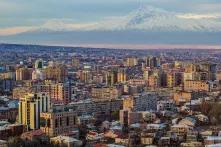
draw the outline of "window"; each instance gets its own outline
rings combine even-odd
[[[76,123],[76,117],[75,116],[73,117],[74,123],[75,125]]]
[[[66,120],[66,125],[69,126],[69,117],[67,117]]]
[[[59,127],[58,126],[58,119],[55,119],[55,128]]]
[[[62,118],[60,116],[60,126],[62,126]]]
[[[50,127],[51,123],[50,125],[50,119],[47,119],[47,127],[51,128]]]

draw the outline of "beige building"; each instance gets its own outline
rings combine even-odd
[[[120,97],[121,95],[121,91],[114,87],[94,87],[96,88],[92,88],[92,92],[90,93],[92,93],[92,97],[95,99],[100,100],[107,100],[116,99]]]
[[[138,63],[138,62],[136,57],[130,57],[126,59],[126,65],[130,67],[136,66]]]
[[[194,129],[193,128],[185,125],[178,125],[180,124],[171,126],[171,130],[174,134],[175,133],[179,136],[183,136],[189,132],[190,132]]]
[[[22,67],[24,68],[20,68],[16,69],[16,79],[17,81],[24,80],[31,80],[32,78],[32,73],[33,69],[29,68],[28,68]]]
[[[51,112],[44,112],[40,113],[41,126],[40,129],[49,136],[51,137],[60,135],[71,134],[74,130],[76,127],[77,121],[77,117],[76,112],[72,111],[74,110],[64,108],[62,105],[60,109],[56,109],[56,108]]]
[[[89,70],[80,70],[82,71],[78,71],[78,75],[81,81],[85,83],[90,83],[92,80],[92,76],[93,78],[92,72]]]
[[[27,87],[26,85],[26,87],[22,86],[23,87],[17,87],[13,89],[12,94],[14,99],[19,99],[23,97],[29,93],[35,92],[34,91],[31,87]]]
[[[48,95],[51,99],[51,101],[56,102],[61,102],[66,104],[70,102],[71,100],[71,85],[70,87],[69,83],[51,83],[43,85],[38,85],[37,88],[37,92],[43,92],[48,94]]]
[[[210,86],[208,82],[204,81],[189,80],[185,81],[184,82],[184,90],[189,91],[210,91]]]
[[[160,81],[159,77],[155,75],[151,75],[150,77],[149,75],[148,86],[150,87],[156,89],[154,88],[159,88],[160,86]]]
[[[127,75],[125,71],[126,70],[120,70],[119,72],[118,70],[117,77],[117,82],[123,83],[127,81]]]
[[[46,79],[51,80],[60,81],[64,81],[67,75],[67,70],[65,66],[63,65],[53,65],[55,66],[50,66],[45,69],[44,70],[44,74]]]
[[[191,92],[181,91],[176,91],[178,92],[174,92],[173,99],[175,100],[176,104],[178,104],[182,102],[184,103],[185,102],[189,102],[190,101],[192,96]]]

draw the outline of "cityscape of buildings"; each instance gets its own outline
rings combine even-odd
[[[28,146],[39,147],[37,146],[98,147],[134,147],[155,146],[163,147],[170,146],[193,147],[221,147],[221,50],[162,49],[146,50],[109,49],[70,47],[27,45],[7,44],[0,44],[0,147]]]

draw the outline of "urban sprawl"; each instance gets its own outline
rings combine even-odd
[[[138,50],[116,49],[106,49],[71,47],[25,45],[6,44],[0,44],[0,147],[30,146],[37,147],[57,146],[66,147],[143,147],[147,146],[156,147],[176,146],[185,147],[217,147],[221,146],[221,50],[210,50],[172,49]]]

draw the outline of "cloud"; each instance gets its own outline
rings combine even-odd
[[[81,30],[90,30],[95,26],[98,24],[96,22],[88,23],[78,23],[75,21],[71,19],[52,19],[47,21],[42,25],[38,27],[40,28],[38,29],[47,29],[57,31],[64,31]]]
[[[26,32],[29,31],[30,31],[36,28],[37,27],[22,26],[24,27],[13,27],[0,29],[0,36],[6,36],[13,35]]]
[[[189,19],[197,19],[195,20],[204,19],[216,19],[220,18],[221,15],[217,14],[193,14],[189,13],[187,14],[178,14],[177,16],[178,18]]]

